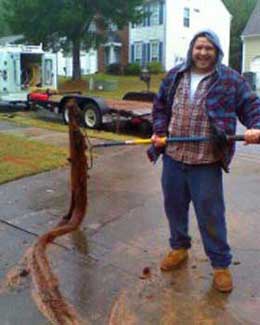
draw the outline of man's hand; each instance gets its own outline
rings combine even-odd
[[[156,148],[162,148],[166,146],[166,137],[161,137],[155,134],[153,134],[151,138],[151,142],[153,143]]]
[[[260,144],[260,129],[248,129],[250,130],[246,130],[245,135],[244,133],[245,139],[245,143],[248,144]]]

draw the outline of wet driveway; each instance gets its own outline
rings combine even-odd
[[[81,230],[58,240],[59,245],[51,245],[48,252],[53,268],[59,279],[61,291],[76,308],[83,319],[89,324],[136,324],[140,325],[157,324],[167,325],[178,324],[260,324],[260,245],[259,241],[260,225],[260,202],[259,198],[260,170],[260,149],[255,147],[239,145],[236,158],[233,163],[231,173],[225,176],[225,182],[229,236],[234,256],[232,268],[235,286],[233,292],[228,295],[218,293],[211,288],[212,271],[203,251],[193,210],[191,212],[190,225],[193,244],[188,262],[179,269],[169,273],[161,273],[158,264],[168,248],[168,229],[162,206],[162,200],[160,186],[160,163],[154,167],[147,161],[143,147],[128,147],[108,149],[96,160],[88,181],[88,210]],[[53,226],[69,207],[69,168],[45,173],[6,184],[0,187],[0,275],[2,279],[7,271],[16,264],[37,236]],[[25,280],[22,286],[0,296],[1,325],[44,325],[48,323],[38,311],[31,297],[29,280]],[[143,276],[144,267],[149,267],[151,274],[147,277]]]

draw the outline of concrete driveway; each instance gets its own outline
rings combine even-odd
[[[259,241],[260,225],[260,201],[259,197],[260,171],[260,146],[244,146],[240,143],[230,174],[225,175],[225,182],[229,235],[234,257],[232,268],[234,276],[235,287],[232,293],[228,295],[221,294],[211,289],[212,271],[203,251],[194,214],[191,209],[191,232],[193,243],[189,261],[179,269],[169,273],[161,273],[159,269],[159,261],[168,249],[168,229],[163,210],[160,183],[160,163],[155,166],[151,165],[146,158],[144,147],[122,147],[106,149],[95,161],[93,169],[89,171],[88,188],[88,208],[85,220],[80,231],[62,238],[57,241],[65,247],[51,245],[48,252],[53,268],[59,279],[61,291],[76,308],[83,319],[90,324],[141,324],[185,325],[192,324],[260,324],[260,245]],[[25,251],[33,242],[36,236],[43,233],[56,224],[61,215],[65,213],[69,206],[69,169],[65,168],[8,183],[0,187],[0,275],[3,280],[7,271],[19,261]],[[0,296],[1,325],[47,325],[46,319],[40,314],[31,297],[29,280],[25,280],[23,285]],[[147,278],[143,277],[143,270],[147,266],[151,271],[151,276]]]

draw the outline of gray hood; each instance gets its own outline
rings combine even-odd
[[[197,38],[201,36],[205,36],[210,42],[214,44],[214,45],[217,49],[217,58],[216,67],[217,69],[220,65],[224,56],[223,50],[221,46],[220,41],[216,33],[208,29],[204,29],[206,30],[202,30],[196,33],[190,43],[189,48],[187,54],[186,63],[185,61],[184,68],[186,69],[190,68],[192,64],[192,49]]]

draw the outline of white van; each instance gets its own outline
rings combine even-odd
[[[17,45],[9,44],[11,45],[0,46],[0,101],[17,102],[26,100],[28,93],[32,87],[54,88],[55,90],[57,87],[57,55],[53,53],[45,52],[42,47],[42,45],[37,46],[33,45]]]

